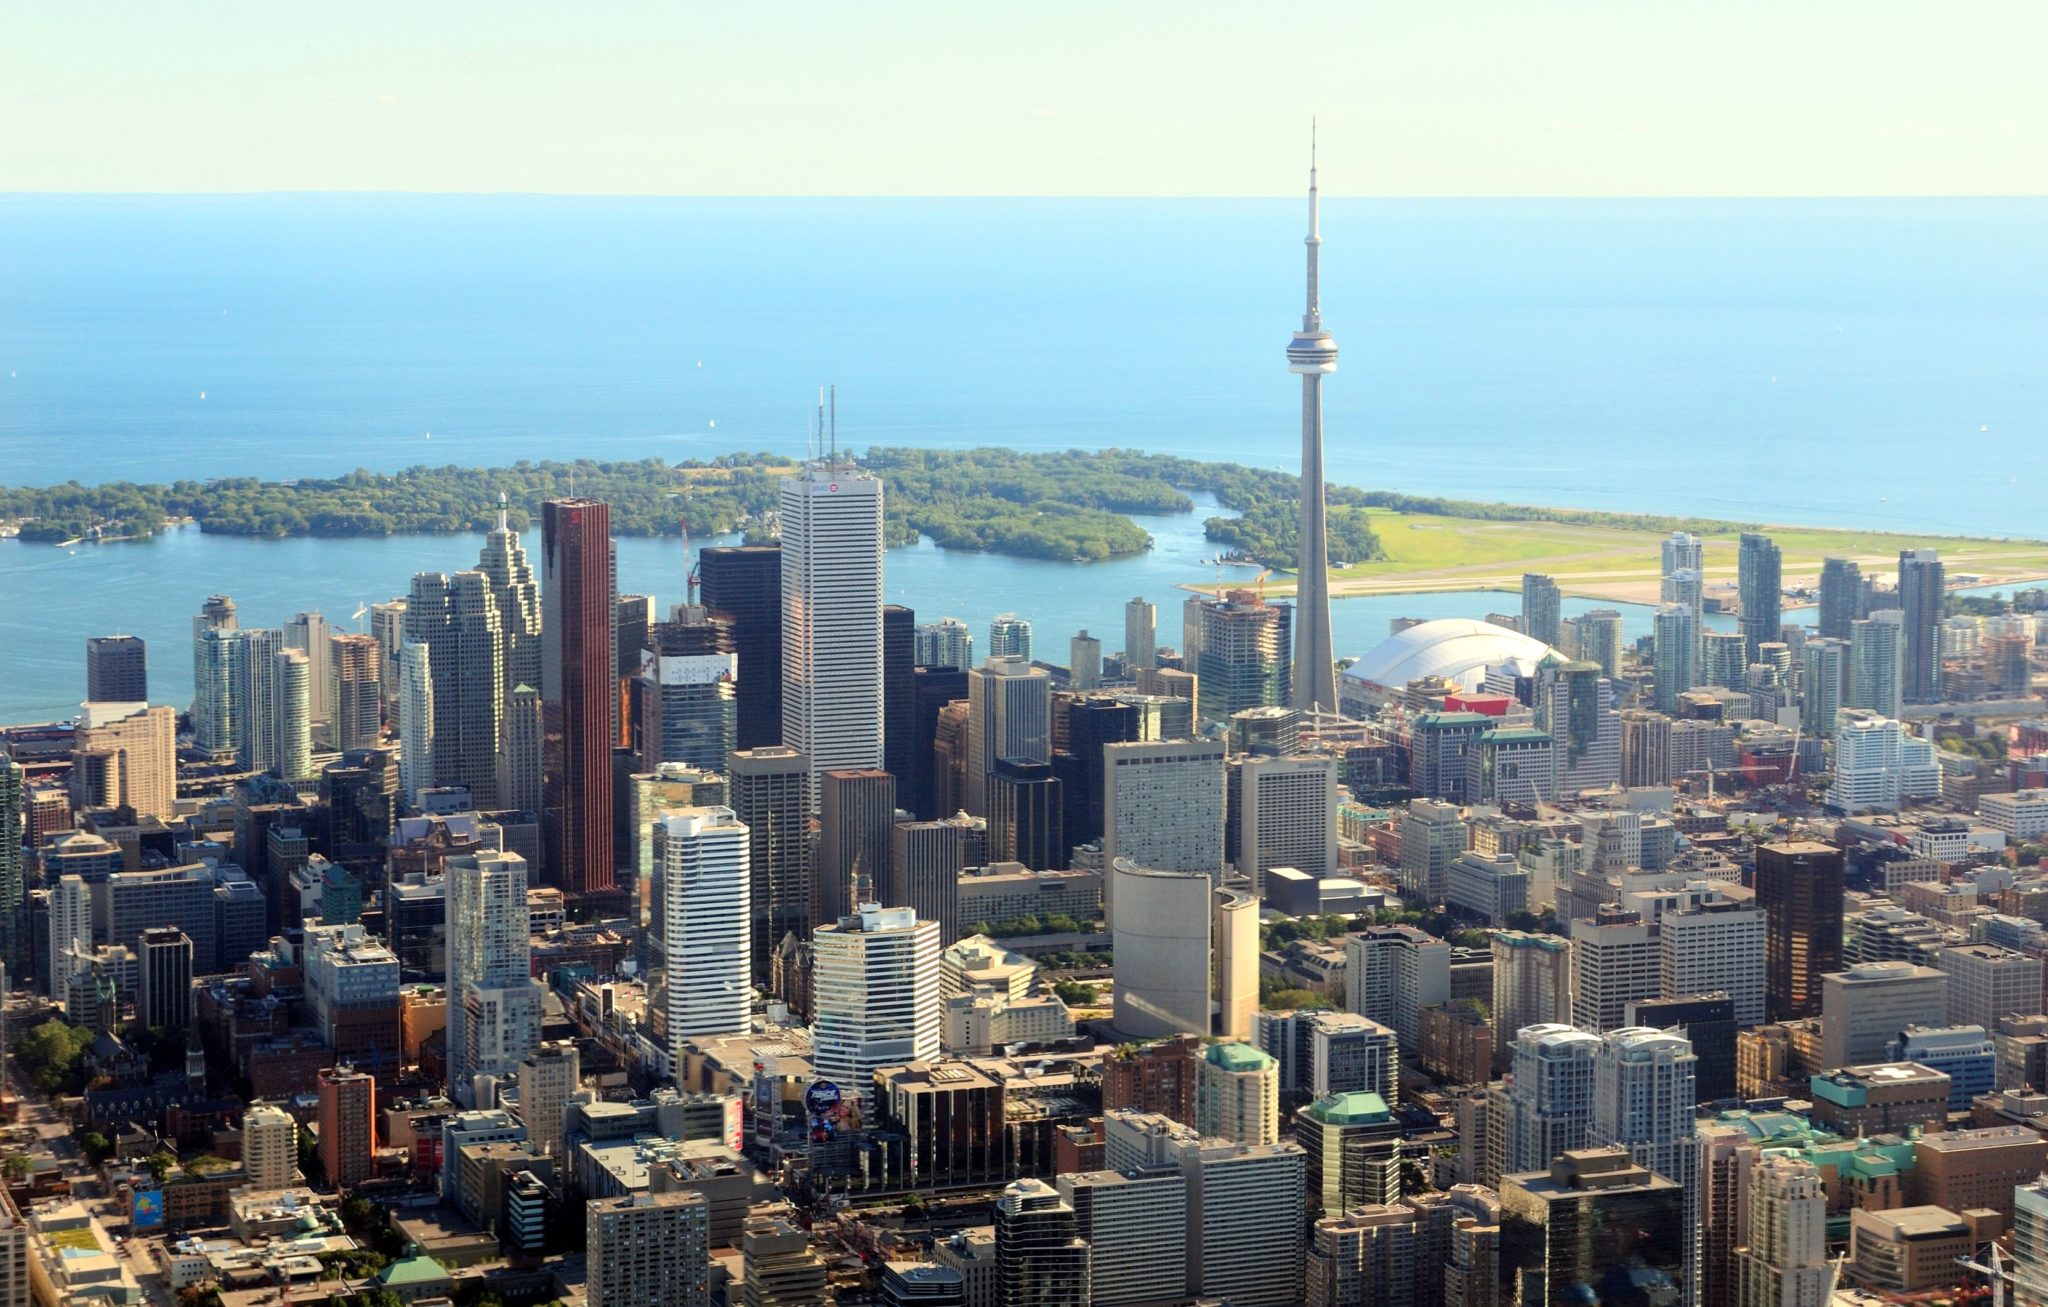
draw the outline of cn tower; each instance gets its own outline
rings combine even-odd
[[[1322,377],[1336,370],[1337,346],[1321,320],[1319,300],[1319,213],[1313,129],[1309,188],[1309,228],[1306,240],[1306,305],[1301,329],[1294,333],[1287,349],[1288,368],[1302,377],[1302,455],[1298,582],[1294,619],[1294,657],[1291,680],[1293,708],[1335,713],[1337,705],[1330,604],[1324,471]]]

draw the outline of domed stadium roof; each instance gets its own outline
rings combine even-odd
[[[1482,684],[1486,666],[1513,662],[1519,675],[1531,675],[1546,656],[1560,656],[1544,642],[1504,627],[1477,620],[1452,618],[1427,621],[1406,629],[1374,648],[1350,668],[1346,674],[1394,691],[1421,677],[1439,676],[1476,690]]]

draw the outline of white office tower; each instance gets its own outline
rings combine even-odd
[[[301,782],[312,778],[312,693],[317,683],[314,678],[313,661],[307,653],[298,649],[286,648],[276,653],[271,662],[273,717],[272,769],[286,781]]]
[[[1338,767],[1335,757],[1297,755],[1293,756],[1248,756],[1239,763],[1238,788],[1240,809],[1238,873],[1249,881],[1254,894],[1264,895],[1266,873],[1277,867],[1291,867],[1318,879],[1337,874]]]
[[[1029,663],[1032,659],[1032,626],[1030,622],[1014,613],[1004,613],[991,620],[988,659],[1013,658]]]
[[[451,1095],[464,1106],[475,1106],[475,1081],[478,1076],[510,1077],[539,1041],[540,993],[530,969],[530,925],[527,907],[528,867],[518,854],[485,851],[448,858],[445,869],[449,997],[446,1034]]]
[[[554,1158],[558,1165],[565,1164],[565,1116],[567,1107],[580,1088],[580,1054],[573,1040],[542,1042],[521,1062],[518,1072],[518,1114],[534,1150]]]
[[[1112,863],[1110,874],[1122,906],[1114,927],[1114,1025],[1119,1034],[1132,1039],[1152,1039],[1181,1034],[1205,1034],[1210,1030],[1211,939],[1214,886],[1208,874],[1149,868],[1121,856]]]
[[[1495,1101],[1498,1173],[1505,1175],[1547,1170],[1550,1162],[1567,1149],[1583,1148],[1593,1116],[1596,1066],[1602,1041],[1599,1036],[1561,1024],[1549,1023],[1524,1027],[1511,1040],[1511,1080]]]
[[[918,1060],[933,1061],[941,1057],[942,1017],[940,924],[917,918],[913,909],[861,904],[856,913],[819,928],[813,936],[813,983],[817,1016],[812,1029],[812,1061],[819,1077],[837,1084],[846,1096],[872,1101],[874,1069]]]
[[[1418,798],[1411,801],[1400,818],[1401,846],[1400,884],[1402,895],[1411,905],[1426,909],[1443,901],[1450,865],[1466,850],[1468,833],[1458,806],[1436,800]]]
[[[1643,920],[1640,913],[1604,906],[1594,919],[1573,919],[1569,925],[1572,961],[1572,1025],[1597,1033],[1624,1026],[1627,1006],[1637,1000],[1658,997],[1661,989],[1659,932],[1656,925]]]
[[[1495,1025],[1497,1053],[1505,1054],[1519,1030],[1526,1026],[1567,1023],[1571,1015],[1570,942],[1557,936],[1504,929],[1493,935],[1492,1019]]]
[[[401,641],[398,655],[399,680],[398,723],[400,750],[400,802],[407,807],[415,805],[421,790],[435,787],[434,687],[431,671],[431,651],[428,645],[411,641]]]
[[[235,726],[231,669],[238,619],[233,599],[217,594],[206,601],[200,614],[192,618],[194,675],[194,697],[191,710],[195,748],[215,759],[232,755],[238,752],[239,740]]]
[[[1666,912],[1658,919],[1660,997],[1675,998],[1687,995],[1720,992],[1729,995],[1737,1025],[1745,1028],[1765,1022],[1765,963],[1766,911],[1753,903],[1718,899]]]
[[[999,760],[1010,759],[1042,763],[1050,762],[1050,677],[1023,658],[991,656],[984,665],[968,672],[969,712],[965,791],[966,809],[972,816],[988,816],[989,777]]]
[[[1657,609],[1654,619],[1654,705],[1658,711],[1669,714],[1676,711],[1679,696],[1699,683],[1699,619],[1693,607],[1677,603],[1665,603]]]
[[[297,613],[283,628],[284,647],[306,653],[309,664],[309,708],[312,721],[332,722],[334,708],[331,690],[332,627],[318,610]]]
[[[663,933],[666,978],[667,1030],[672,1070],[685,1064],[684,1047],[699,1037],[747,1033],[750,1028],[751,992],[750,830],[726,807],[689,807],[667,811],[654,821],[654,855],[661,865]]]
[[[298,1156],[296,1123],[288,1113],[273,1105],[259,1103],[248,1107],[243,1119],[243,1162],[249,1185],[256,1190],[276,1190],[288,1187],[296,1182]]]
[[[1119,858],[1159,871],[1200,872],[1217,879],[1222,875],[1227,801],[1224,745],[1199,739],[1111,743],[1104,747],[1104,865],[1112,865]],[[1114,924],[1115,892],[1113,883],[1106,885],[1105,912]]]
[[[1153,604],[1139,596],[1127,602],[1124,612],[1124,635],[1123,658],[1127,676],[1135,676],[1137,672],[1158,667],[1158,658],[1156,632],[1157,611]]]
[[[1090,1266],[1087,1301],[1096,1307],[1174,1302],[1184,1298],[1187,1278],[1187,1180],[1176,1168],[1123,1172],[1107,1170],[1062,1174],[1055,1180],[1060,1196],[1075,1212],[1078,1237],[1089,1246]]]
[[[917,624],[914,628],[913,640],[915,665],[936,668],[970,669],[973,665],[973,641],[969,627],[957,618],[945,617],[934,623]]]
[[[1596,1061],[1593,1114],[1587,1137],[1592,1146],[1613,1145],[1626,1148],[1635,1162],[1682,1187],[1687,1208],[1684,1228],[1692,1234],[1687,1252],[1686,1303],[1698,1302],[1701,1140],[1696,1130],[1696,1058],[1689,1040],[1676,1032],[1628,1026],[1603,1036]]]
[[[1450,944],[1411,925],[1370,926],[1346,936],[1345,1008],[1394,1030],[1403,1048],[1419,1050],[1419,1013],[1424,1009],[1450,1002]]]
[[[1819,1172],[1812,1162],[1775,1152],[1757,1163],[1750,1173],[1747,1248],[1738,1253],[1737,1307],[1826,1307],[1832,1297],[1834,1274],[1827,1256],[1827,1199]]]
[[[882,767],[882,661],[883,485],[858,466],[835,456],[808,463],[801,473],[782,480],[780,497],[783,712],[783,745],[802,752],[811,766],[808,805],[815,811],[818,801],[817,775],[830,770]]]
[[[1940,770],[1932,743],[1912,735],[1900,721],[1863,714],[1843,716],[1835,738],[1835,775],[1826,797],[1827,806],[1850,815],[1871,810],[1895,810],[1907,799],[1936,797],[1940,788]]]
[[[381,677],[384,706],[390,720],[396,721],[399,691],[398,652],[403,639],[403,620],[408,601],[404,596],[370,605],[368,617],[369,632],[377,641],[383,655]]]
[[[522,685],[538,689],[541,682],[542,605],[538,585],[519,534],[510,529],[502,506],[496,529],[489,533],[476,568],[486,579],[497,614],[500,643],[499,667],[501,696],[508,697]]]
[[[1070,639],[1069,668],[1069,686],[1076,690],[1095,689],[1101,685],[1103,663],[1101,641],[1083,629]]]
[[[1899,609],[1873,611],[1869,618],[1851,622],[1849,664],[1843,707],[1863,709],[1883,717],[1896,718],[1902,709],[1906,637],[1904,628],[1905,614]]]
[[[1256,1146],[1202,1139],[1196,1130],[1157,1114],[1118,1110],[1105,1115],[1105,1166],[1111,1170],[1177,1168],[1188,1182],[1187,1288],[1179,1300],[1222,1299],[1237,1304],[1294,1307],[1302,1302],[1306,1156],[1296,1143]]]

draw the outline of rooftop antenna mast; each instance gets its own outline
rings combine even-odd
[[[826,398],[825,387],[820,385],[818,395],[818,410],[810,457],[813,462],[821,461],[824,456],[826,413]]]
[[[500,511],[498,517],[498,529],[500,533],[508,531],[508,501],[507,492],[500,490]]]
[[[836,383],[830,387],[830,431],[831,459],[832,465],[837,466],[836,425]]]

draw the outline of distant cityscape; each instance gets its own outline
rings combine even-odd
[[[111,633],[87,642],[77,718],[0,727],[0,960],[5,969],[0,1306],[701,1307],[818,1304],[1811,1307],[1832,1303],[2048,1304],[2048,621],[2026,603],[1956,593],[1938,548],[1824,561],[1813,593],[1797,593],[1769,531],[1740,535],[1734,592],[1709,581],[1699,534],[1662,539],[1653,632],[1631,641],[1615,609],[1562,613],[1571,578],[1527,573],[1516,612],[1395,624],[1382,644],[1341,663],[1333,646],[1322,388],[1339,361],[1320,298],[1318,184],[1310,166],[1304,313],[1283,360],[1303,384],[1295,592],[1267,597],[1265,578],[1188,592],[1177,614],[1133,597],[1104,634],[1035,631],[1029,593],[983,628],[885,600],[887,473],[841,454],[828,390],[807,461],[780,471],[756,541],[701,549],[676,605],[619,591],[611,503],[569,494],[541,503],[537,560],[505,511],[479,551],[338,623],[315,611],[248,616],[223,592],[193,614],[189,649]],[[191,703],[151,703],[152,660],[191,659]]]

